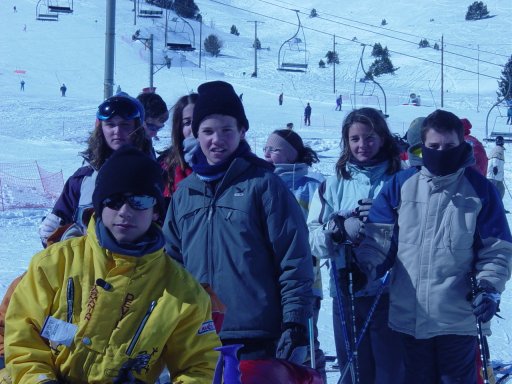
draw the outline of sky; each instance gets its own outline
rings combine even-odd
[[[473,125],[472,134],[482,141],[494,130],[507,131],[504,105],[495,106],[497,83],[502,67],[512,55],[512,42],[507,37],[512,29],[512,2],[505,0],[485,1],[491,17],[481,21],[464,21],[468,3],[439,0],[407,2],[388,0],[385,7],[376,0],[347,0],[343,2],[255,0],[197,0],[204,23],[189,21],[190,27],[169,15],[167,42],[190,41],[197,49],[193,52],[172,52],[165,49],[165,19],[134,19],[133,2],[121,0],[117,2],[116,19],[114,85],[135,96],[149,84],[149,51],[141,41],[133,41],[132,36],[138,29],[142,37],[154,36],[154,86],[170,107],[182,95],[197,89],[198,84],[213,80],[227,80],[241,94],[250,124],[247,138],[254,152],[261,157],[267,135],[291,121],[306,143],[319,153],[321,162],[312,169],[330,176],[340,152],[340,129],[343,116],[354,107],[369,106],[384,110],[393,133],[403,135],[412,120],[442,107],[470,120]],[[5,0],[0,2],[0,33],[4,38],[0,47],[0,173],[8,165],[35,162],[49,172],[62,172],[65,181],[81,164],[80,151],[85,149],[87,137],[93,127],[95,109],[104,97],[105,25],[105,1],[73,1],[73,14],[60,14],[57,21],[37,21],[34,15],[46,12],[36,0]],[[33,254],[41,250],[36,227],[50,208],[17,208],[0,211],[0,297],[11,281],[25,270]],[[490,342],[492,361],[512,362],[512,322],[506,320],[512,313],[512,291],[509,286],[502,298],[500,319],[493,320]],[[372,45],[378,42],[388,48],[397,73],[378,78],[379,86],[358,82],[363,75],[361,64],[366,69],[370,66]],[[325,298],[322,305],[319,327],[321,344],[328,354],[334,354],[331,320],[331,301],[328,297],[328,270],[323,268]],[[199,52],[199,41],[213,32],[224,42],[219,58]],[[305,74],[277,71],[280,46],[283,60],[307,60],[308,70]],[[332,49],[339,53],[340,65],[319,68],[318,63]],[[168,125],[153,144],[158,151],[170,145],[170,129]],[[15,202],[28,192],[2,186],[2,196]],[[424,38],[431,44],[445,45],[441,64],[441,52],[430,48],[420,49],[417,44]],[[308,102],[312,105],[311,127],[302,126],[303,109]],[[256,30],[263,49],[258,51],[256,64],[252,45]],[[512,158],[507,147],[505,172],[508,181],[512,173]],[[411,92],[421,96],[422,106],[407,105]],[[297,36],[302,44],[286,43],[297,31],[298,14],[302,27]],[[343,111],[334,111],[337,94],[343,95]],[[504,204],[512,212],[512,196],[507,187]],[[165,55],[172,59],[171,68],[162,67]],[[67,97],[61,97],[59,89],[64,82],[67,87]],[[238,28],[239,36],[229,34],[232,24]],[[336,373],[329,373],[329,382],[336,383]],[[283,106],[277,105],[280,92],[284,95]],[[46,198],[33,192],[35,202]],[[25,80],[25,91],[20,91],[20,80]],[[314,7],[318,17],[308,17]],[[142,3],[141,9],[156,9]],[[488,153],[494,143],[485,143]],[[72,4],[61,0],[59,6]],[[250,77],[256,68],[258,77]]]

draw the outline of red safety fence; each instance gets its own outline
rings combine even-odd
[[[63,189],[64,183],[62,171],[54,173],[48,171],[40,167],[36,161],[31,162],[15,163],[0,163],[0,211],[11,209],[28,208],[52,208]]]

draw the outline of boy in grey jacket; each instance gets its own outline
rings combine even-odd
[[[199,85],[198,92],[199,96],[194,108],[192,130],[199,143],[192,156],[192,174],[181,182],[172,199],[164,225],[167,252],[182,263],[200,282],[211,287],[227,307],[220,335],[223,344],[243,344],[240,354],[240,359],[263,359],[277,357],[300,363],[304,360],[307,342],[306,324],[312,313],[313,262],[308,242],[308,233],[304,217],[294,197],[277,175],[273,174],[273,166],[253,154],[244,137],[249,126],[242,103],[230,84],[220,81],[215,81]]]
[[[477,344],[477,320],[484,324],[484,332],[489,334],[489,322],[498,309],[500,296],[511,273],[512,239],[502,203],[494,186],[470,166],[475,162],[470,144],[465,143],[462,122],[452,113],[438,109],[423,121],[421,132],[423,166],[414,166],[398,173],[384,186],[372,206],[366,226],[366,238],[356,250],[356,256],[361,267],[372,279],[381,276],[389,266],[393,266],[390,287],[389,326],[400,334],[406,350],[406,383],[476,383],[475,357]],[[471,289],[468,275],[474,275],[477,285],[476,297],[469,296]]]

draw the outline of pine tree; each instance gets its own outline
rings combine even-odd
[[[315,8],[313,8],[310,13],[310,18],[313,18],[318,16],[318,14]]]
[[[512,87],[509,92],[510,83],[512,80],[512,54],[508,61],[505,65],[501,73],[502,75],[498,82],[498,91],[497,93],[498,97],[507,97],[508,99],[512,99]]]
[[[466,20],[478,20],[489,17],[489,11],[488,13],[487,6],[481,1],[476,1],[471,5],[469,6],[465,17]]]
[[[216,57],[217,56],[219,55],[223,44],[221,40],[215,35],[211,33],[204,41],[204,47],[205,51]]]
[[[419,44],[419,48],[425,48],[430,47],[430,44],[427,39],[423,38],[425,39],[420,40]]]
[[[339,60],[338,53],[334,51],[328,51],[326,55],[325,56],[327,59],[327,64],[333,64],[331,63],[339,64]]]
[[[173,8],[174,6],[174,11],[180,16],[186,18],[191,18],[189,19],[195,18],[199,11],[199,7],[195,4],[194,0],[175,0],[174,3]]]
[[[365,80],[371,80],[375,77],[380,76],[384,74],[392,74],[399,68],[395,68],[392,63],[389,56],[390,56],[387,47],[383,48],[380,43],[375,43],[373,47],[371,55],[375,57],[375,61],[371,64],[365,76]]]
[[[320,59],[319,64],[319,68],[325,68],[326,64],[325,63],[322,59]]]

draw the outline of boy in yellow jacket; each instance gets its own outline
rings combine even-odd
[[[154,222],[162,214],[163,206],[161,171],[156,162],[134,148],[126,147],[118,150],[108,159],[99,172],[93,197],[95,215],[90,221],[86,236],[71,239],[57,243],[34,256],[25,275],[13,294],[6,316],[5,350],[6,372],[14,383],[154,383],[165,366],[169,369],[173,383],[211,384],[217,356],[214,348],[220,345],[211,317],[210,301],[207,294],[191,275],[163,252],[164,239],[160,228]]]

